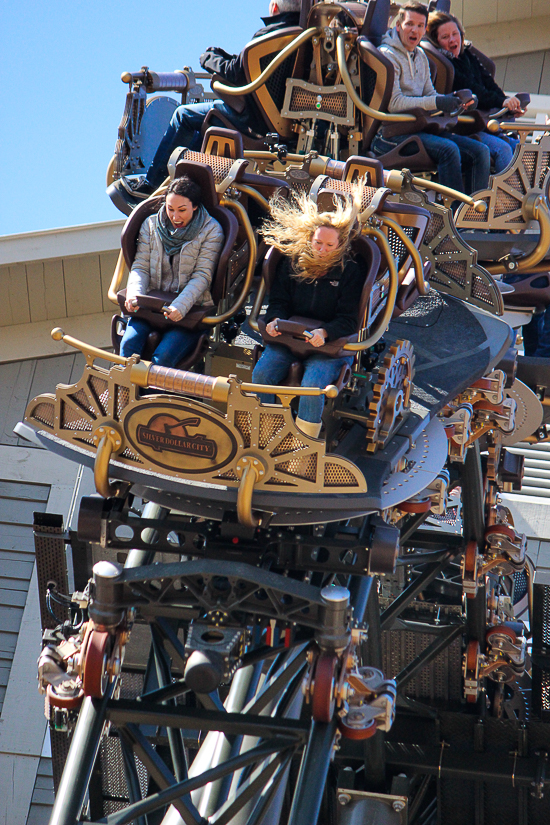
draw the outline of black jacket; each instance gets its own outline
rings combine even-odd
[[[353,334],[357,331],[360,298],[365,278],[365,274],[358,263],[350,259],[346,261],[344,268],[336,267],[331,270],[323,277],[313,282],[309,282],[301,278],[292,277],[290,259],[286,257],[279,262],[269,298],[269,305],[264,319],[266,324],[277,318],[287,320],[294,315],[319,320],[327,333],[329,341]]]
[[[230,85],[238,87],[246,85],[247,81],[243,63],[243,53],[236,55],[231,55],[221,48],[217,47],[210,47],[200,56],[200,65],[206,71],[220,76]],[[300,12],[286,12],[274,16],[261,18],[266,25],[255,33],[252,40],[282,29],[299,26]],[[252,130],[263,136],[266,132],[266,126],[251,95],[246,95],[246,113],[248,120],[248,124]]]
[[[489,72],[484,68],[475,55],[470,52],[467,45],[460,56],[456,58],[450,58],[454,71],[453,91],[464,89],[470,89],[478,98],[478,108],[485,111],[496,108],[501,108],[506,96],[491,76]]]

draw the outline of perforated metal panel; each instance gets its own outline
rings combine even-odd
[[[33,413],[36,419],[52,428],[54,426],[55,418],[55,408],[53,403],[47,403],[43,402],[38,404]]]
[[[234,161],[234,159],[216,155],[210,155],[203,153],[190,150],[186,150],[179,159],[182,160],[204,163],[208,165],[212,168],[215,183],[219,183],[225,179]]]
[[[353,110],[353,105],[346,91],[345,87],[341,86],[325,88],[294,79],[288,79],[286,93],[282,112],[283,116],[293,118],[313,118],[350,126],[354,125]]]
[[[292,434],[288,433],[277,447],[272,452],[272,456],[275,457],[291,452],[305,448],[307,445],[301,441]]]
[[[284,416],[277,414],[271,414],[261,413],[260,416],[259,438],[258,443],[260,448],[265,448],[270,441],[285,427]],[[278,453],[272,453],[275,455]]]
[[[428,244],[440,233],[443,228],[444,224],[443,218],[439,215],[435,214],[432,214],[428,224],[424,238],[424,243]]]
[[[324,478],[324,485],[327,487],[339,487],[356,486],[357,482],[351,473],[345,468],[338,465],[327,462],[325,465]]]
[[[241,434],[243,441],[245,447],[249,447],[251,442],[251,416],[250,412],[240,411],[235,412],[235,425]]]
[[[474,275],[472,283],[472,293],[473,297],[490,305],[492,304],[492,293],[488,286],[479,275]]]
[[[461,261],[445,262],[439,263],[439,269],[456,283],[463,287],[465,287],[467,279],[467,262],[463,260]]]
[[[317,468],[317,454],[315,453],[308,456],[288,460],[275,465],[276,470],[285,472],[293,476],[311,481],[316,480]]]
[[[418,699],[448,701],[460,701],[462,695],[461,672],[461,640],[457,639],[453,642],[421,670],[418,676],[407,683],[405,695]],[[382,633],[383,672],[392,679],[429,645],[434,641],[434,635],[426,633],[416,633],[405,631],[390,630]]]

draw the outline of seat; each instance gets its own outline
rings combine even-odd
[[[188,369],[201,359],[208,347],[208,341],[211,325],[205,326],[202,320],[207,316],[212,316],[228,290],[228,284],[233,285],[237,276],[247,264],[242,255],[235,257],[234,249],[239,233],[239,224],[236,217],[227,209],[219,205],[212,168],[204,164],[188,161],[180,166],[178,176],[186,174],[200,186],[204,207],[220,224],[224,233],[224,242],[212,280],[211,291],[214,306],[196,305],[178,325],[191,329],[201,329],[201,335],[193,351],[178,365],[178,369]],[[126,264],[130,270],[135,257],[140,229],[145,219],[157,212],[163,201],[163,196],[147,199],[134,209],[122,230],[121,245]],[[161,339],[163,327],[173,326],[173,322],[165,320],[161,310],[165,302],[153,292],[140,301],[143,306],[138,311],[138,316],[150,321],[156,328],[149,336],[143,359],[148,360]],[[113,316],[111,331],[112,342],[115,352],[119,352],[125,319],[128,315],[124,306],[126,289],[118,291],[117,297],[124,316]]]
[[[424,208],[402,203],[393,203],[387,200],[387,190],[380,194],[379,190],[366,186],[363,191],[362,211],[372,208],[377,198],[376,212],[382,219],[387,218],[397,224],[418,250],[424,238],[430,218],[429,214]],[[399,281],[393,317],[399,315],[414,303],[419,294],[416,284],[416,277],[411,267],[412,261],[410,253],[390,223],[384,229],[392,253],[396,261]],[[351,185],[354,180],[361,176],[362,159],[351,157],[344,166],[342,180],[319,176],[314,183],[310,191],[310,197],[316,200],[321,211],[329,211],[332,207],[334,196],[351,195]],[[385,259],[381,259],[379,270],[374,281],[371,295],[368,301],[365,326],[370,327],[381,310],[387,295],[389,279],[388,268]],[[428,279],[431,269],[424,263],[424,279]],[[368,168],[369,159],[365,159],[365,168]]]
[[[265,133],[275,132],[287,140],[293,136],[290,122],[281,116],[285,93],[286,78],[293,75],[299,54],[293,53],[281,64],[261,87],[251,93],[253,105],[265,125]],[[304,30],[300,27],[290,27],[255,38],[246,45],[242,53],[242,58],[247,84],[255,80],[278,54],[283,49]],[[216,94],[237,112],[242,112],[246,104],[244,96],[223,93],[213,87]],[[226,86],[225,80],[215,74],[212,79],[212,85],[217,81]],[[209,114],[208,124],[218,117],[219,113]],[[251,137],[244,135],[245,142]]]
[[[346,343],[358,342],[363,328],[375,279],[380,268],[381,256],[377,246],[365,236],[360,236],[352,242],[352,253],[364,266],[365,278],[358,309],[357,320],[357,332],[349,336],[332,341],[324,345],[322,352],[332,357],[340,357],[354,353],[343,349]],[[288,320],[279,322],[279,329],[283,334],[277,337],[276,343],[285,345],[296,357],[296,361],[292,364],[286,379],[281,384],[293,386],[299,385],[303,372],[301,362],[312,353],[312,348],[304,337],[304,330],[311,330],[321,325],[322,321],[295,316]],[[264,258],[261,277],[266,292],[270,291],[282,253],[271,247]],[[340,390],[347,384],[351,375],[350,367],[344,366],[341,371],[336,384]],[[265,323],[261,317],[257,319],[260,332],[264,341],[274,342],[266,331]]]

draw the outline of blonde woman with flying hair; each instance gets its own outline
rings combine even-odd
[[[256,383],[277,385],[286,375],[291,364],[296,358],[288,348],[276,342],[279,332],[276,326],[279,320],[287,320],[294,316],[316,319],[319,323],[309,340],[312,352],[304,360],[304,373],[301,386],[323,388],[336,380],[343,365],[353,363],[353,355],[335,358],[322,353],[325,343],[357,332],[359,303],[365,276],[360,266],[351,256],[351,242],[359,231],[358,216],[361,192],[357,186],[352,201],[336,202],[333,212],[319,212],[316,205],[305,195],[294,197],[292,201],[275,200],[271,202],[271,220],[264,226],[262,233],[267,243],[284,254],[279,263],[269,297],[269,305],[264,319],[267,333],[274,341],[268,343],[253,372],[252,381]],[[319,437],[324,397],[300,397],[296,425],[307,435]],[[263,403],[274,403],[274,396],[261,394]]]

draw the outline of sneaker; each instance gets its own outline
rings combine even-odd
[[[132,179],[122,177],[108,186],[107,193],[117,208],[124,214],[129,215],[133,209],[149,197],[153,190],[145,180],[144,176]]]
[[[150,196],[154,190],[152,186],[148,182],[145,176],[141,175],[132,178],[122,177],[119,180],[122,186],[130,195],[144,200]]]

